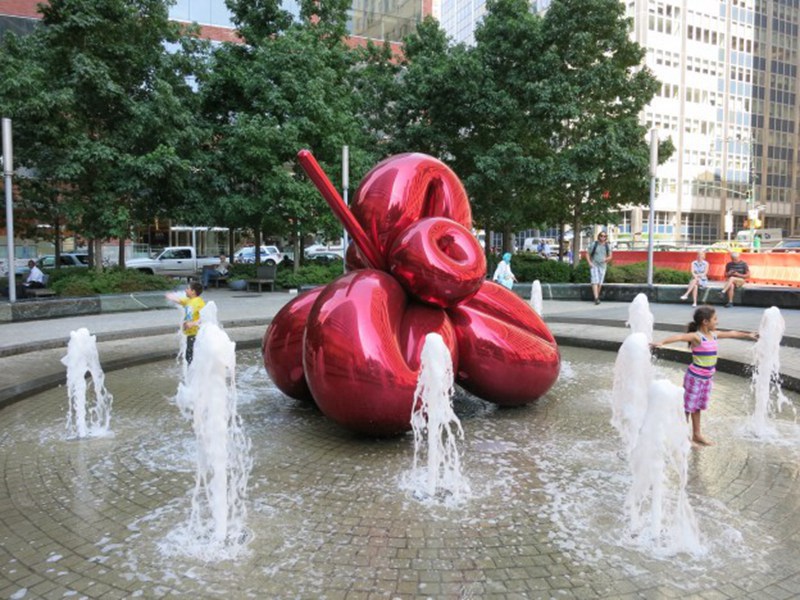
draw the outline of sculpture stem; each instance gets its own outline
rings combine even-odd
[[[304,170],[321,194],[353,240],[370,266],[377,269],[385,270],[385,263],[382,256],[369,238],[366,233],[350,211],[340,195],[326,175],[310,151],[303,148],[298,154],[298,161]]]

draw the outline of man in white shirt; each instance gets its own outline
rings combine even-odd
[[[28,288],[45,288],[45,283],[44,274],[38,267],[33,260],[29,260],[28,263],[30,270],[29,274],[23,285]]]

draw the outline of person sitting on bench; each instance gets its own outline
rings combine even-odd
[[[227,276],[230,265],[225,254],[220,254],[219,258],[220,260],[219,264],[214,269],[208,268],[204,269],[202,273],[202,284],[204,289],[207,289],[211,280],[217,280]]]
[[[23,283],[15,283],[16,297],[19,298],[26,296],[28,290],[35,289],[41,289],[45,288],[45,275],[36,265],[35,261],[29,259],[28,266],[30,270],[28,275]],[[2,291],[3,295],[9,296],[9,288],[5,287]]]

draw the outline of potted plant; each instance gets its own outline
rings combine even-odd
[[[245,290],[247,286],[247,282],[245,279],[237,278],[228,278],[228,288],[233,291],[241,291]]]
[[[247,287],[247,280],[255,278],[255,265],[251,264],[236,263],[231,265],[228,274],[228,289],[235,291],[244,291]]]

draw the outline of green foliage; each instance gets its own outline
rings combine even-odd
[[[510,232],[521,223],[605,222],[612,218],[619,206],[646,202],[649,152],[639,114],[658,89],[658,82],[643,63],[644,50],[630,38],[623,4],[616,0],[554,0],[543,17],[531,13],[528,0],[494,0],[487,2],[487,14],[475,31],[475,47],[451,46],[434,20],[423,23],[406,41],[407,63],[394,106],[390,143],[393,151],[421,150],[446,160],[461,178],[469,192],[476,221],[483,229]]]
[[[256,265],[248,263],[233,263],[228,272],[228,276],[229,280],[238,279],[252,279],[256,278]]]
[[[13,118],[17,164],[37,173],[37,186],[28,186],[22,202],[31,200],[51,223],[64,223],[88,238],[127,237],[132,222],[163,214],[185,198],[193,172],[190,158],[202,136],[191,109],[193,92],[187,77],[197,67],[187,52],[202,50],[203,44],[182,43],[183,51],[166,50],[165,44],[181,42],[179,25],[170,21],[165,0],[55,0],[38,5],[44,18],[31,34],[22,38],[6,36],[0,50],[0,113]]]
[[[642,284],[647,282],[647,262],[642,262],[623,265],[616,265],[612,262],[608,267],[606,272],[605,283],[629,283]],[[685,271],[663,268],[654,268],[653,277],[654,284],[680,284],[685,285],[688,281],[688,276]],[[575,271],[575,277],[573,281],[577,283],[588,283],[590,279],[590,272],[587,260],[581,260]]]
[[[68,297],[77,296],[89,296],[105,294],[114,294],[150,291],[171,290],[174,286],[174,281],[166,277],[146,274],[138,271],[117,268],[106,269],[101,272],[88,269],[71,269],[64,268],[48,271],[49,278],[48,287],[52,288],[60,296]]]
[[[327,265],[317,264],[302,266],[295,272],[287,268],[279,268],[276,277],[276,282],[281,288],[288,289],[294,289],[304,285],[327,284],[343,274],[342,264],[339,262]]]
[[[534,254],[527,253],[515,254],[512,263],[512,269],[519,282],[530,282],[537,280],[543,283],[567,283],[571,281],[573,270],[572,266],[568,263],[555,260],[548,260]]]
[[[518,253],[513,256],[511,265],[512,271],[519,282],[530,282],[537,280],[543,283],[568,283],[573,281],[573,267],[568,263],[555,260],[547,260],[533,253]],[[490,279],[500,260],[499,256],[494,255],[489,258],[487,265],[487,274]]]
[[[573,273],[572,283],[590,283],[590,269],[587,260],[580,260],[576,266]]]

